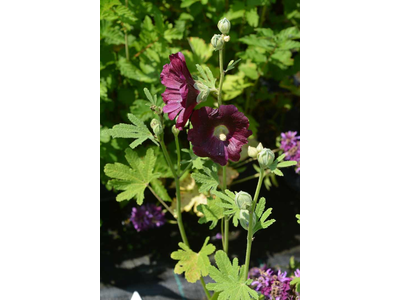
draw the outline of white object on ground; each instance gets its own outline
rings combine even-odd
[[[139,294],[139,293],[135,291],[131,299],[132,300],[142,300],[142,299]]]

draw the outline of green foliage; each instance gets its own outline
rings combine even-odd
[[[224,216],[224,209],[218,204],[222,203],[221,199],[217,197],[215,199],[211,198],[207,198],[207,204],[201,204],[197,206],[197,210],[202,213],[203,213],[203,216],[197,221],[201,224],[207,223],[208,222],[212,222],[209,228],[212,229],[218,224],[218,220],[222,219]]]
[[[300,277],[296,277],[292,279],[290,283],[290,285],[295,285],[296,292],[300,293]]]
[[[128,118],[134,125],[128,124],[120,124],[113,126],[113,128],[109,130],[109,134],[114,138],[132,138],[136,140],[129,145],[133,149],[134,149],[148,139],[158,145],[158,143],[153,135],[149,130],[147,126],[138,118],[132,114],[128,114]]]
[[[277,112],[272,116],[268,116],[267,126],[271,125],[279,133],[286,113],[293,108],[299,93],[299,87],[294,84],[293,76],[299,71],[300,5],[299,0],[250,0],[246,1],[186,0],[174,2],[148,0],[140,1],[100,0],[100,120],[102,136],[101,145],[101,171],[106,164],[124,161],[124,152],[127,142],[122,139],[110,139],[112,133],[134,139],[131,145],[137,150],[139,144],[147,145],[147,140],[157,143],[149,129],[136,132],[131,127],[139,123],[109,129],[116,124],[127,123],[127,114],[131,114],[143,124],[155,117],[149,106],[154,105],[160,107],[164,105],[160,95],[165,89],[159,77],[164,65],[169,63],[168,55],[181,51],[185,56],[188,67],[194,78],[197,75],[214,83],[219,74],[217,57],[209,41],[214,33],[219,33],[216,24],[223,17],[227,17],[231,23],[230,41],[225,52],[224,65],[226,74],[223,89],[223,101],[232,101],[249,118],[250,128],[256,137],[259,117],[251,112],[257,112],[261,105],[267,111]],[[202,192],[218,188],[215,173],[210,166],[212,176],[203,169],[205,160],[196,157],[189,160],[197,170],[194,176],[202,187]],[[280,91],[271,91],[264,83],[271,80],[279,84]],[[110,188],[105,175],[101,172],[101,182]],[[196,67],[197,63],[208,77],[206,79]],[[165,116],[165,124],[168,129],[172,122]],[[174,143],[173,139],[166,135],[166,143]],[[273,176],[282,175],[278,166]],[[265,180],[273,181],[274,177],[267,176]],[[149,93],[142,93],[146,85]],[[169,172],[168,168],[157,171]],[[209,102],[215,100],[208,96]],[[163,173],[163,177],[171,176]]]
[[[196,183],[200,185],[199,190],[200,193],[206,193],[217,188],[219,184],[219,180],[217,171],[217,167],[214,163],[211,168],[211,169],[207,167],[203,166],[202,171],[204,172],[191,173],[192,178],[196,181]]]
[[[299,219],[297,221],[299,225],[300,223],[300,214],[296,214],[296,218]]]
[[[239,222],[240,214],[240,210],[238,206],[236,205],[235,200],[235,194],[228,190],[225,190],[225,193],[224,193],[214,190],[210,192],[223,200],[222,202],[218,204],[220,207],[224,208],[224,215],[228,216],[233,217],[233,223],[235,227],[237,227]]]
[[[122,190],[123,192],[117,195],[116,201],[128,200],[135,198],[139,205],[143,204],[144,192],[150,182],[161,176],[159,173],[154,173],[154,167],[156,160],[153,149],[148,149],[144,158],[140,158],[136,152],[128,148],[125,150],[125,156],[129,166],[120,163],[108,164],[105,167],[104,171],[107,176],[113,179],[108,182],[117,190]]]
[[[212,265],[209,269],[210,276],[216,283],[210,283],[206,285],[207,289],[220,293],[218,297],[219,300],[238,299],[245,300],[258,299],[258,293],[249,287],[249,286],[253,279],[247,279],[246,281],[244,266],[238,267],[238,258],[234,258],[232,264],[231,263],[227,255],[224,251],[220,250],[216,252],[215,259],[218,269]]]
[[[226,70],[224,71],[227,72],[234,69],[236,64],[237,64],[242,60],[240,59],[239,59],[235,61],[233,60],[231,60],[228,65]]]
[[[215,250],[215,246],[211,244],[207,244],[209,240],[209,237],[207,237],[201,249],[198,253],[192,251],[188,246],[181,242],[179,245],[183,250],[179,250],[175,251],[171,254],[171,259],[179,260],[174,269],[175,274],[181,274],[185,271],[185,277],[187,281],[193,283],[200,279],[201,276],[207,276],[209,273],[209,268],[211,265],[208,256],[212,254]]]

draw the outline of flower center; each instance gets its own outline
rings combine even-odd
[[[223,125],[218,125],[214,130],[214,131],[213,135],[220,139],[222,141],[226,141],[227,139],[227,135],[229,132],[228,128],[227,127]]]

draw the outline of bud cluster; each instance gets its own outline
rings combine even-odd
[[[230,38],[229,33],[231,26],[231,24],[229,20],[225,18],[222,18],[218,23],[218,28],[222,34],[214,34],[214,35],[211,40],[211,43],[215,50],[220,50],[222,49],[225,42],[229,42]]]

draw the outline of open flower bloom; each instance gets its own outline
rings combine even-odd
[[[162,84],[166,86],[166,90],[162,95],[163,100],[166,104],[163,108],[164,113],[168,113],[169,119],[172,120],[179,114],[179,115],[176,121],[176,128],[182,130],[193,111],[194,108],[197,104],[196,99],[199,91],[194,88],[195,83],[186,65],[185,58],[181,52],[169,55],[170,60],[170,64],[165,64],[160,76]]]
[[[153,204],[144,204],[144,205],[132,208],[131,218],[130,219],[135,228],[138,232],[147,230],[152,228],[159,227],[165,224],[165,215],[162,211],[161,207],[157,206]]]
[[[202,157],[209,157],[215,162],[223,166],[227,164],[228,160],[237,161],[240,159],[240,154],[242,146],[248,142],[247,138],[253,133],[248,129],[249,125],[249,119],[233,105],[222,105],[217,109],[213,109],[209,107],[203,107],[198,110],[194,111],[191,120],[193,127],[188,133],[188,139],[193,145],[193,150],[196,155]]]

